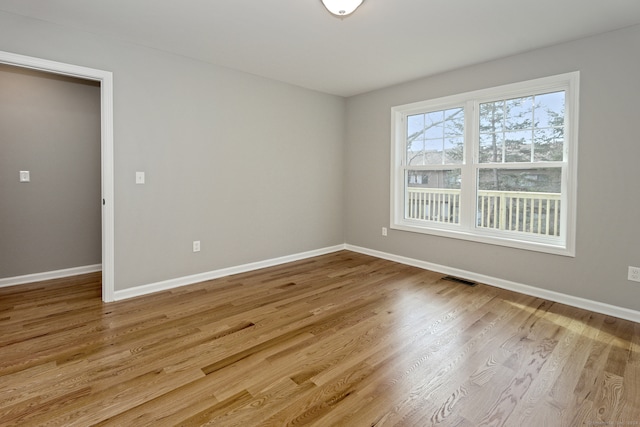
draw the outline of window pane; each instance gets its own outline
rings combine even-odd
[[[533,97],[526,97],[522,98],[518,98],[510,99],[505,101],[505,115],[506,113],[505,125],[508,130],[528,129],[532,127],[533,109]]]
[[[460,164],[463,162],[464,144],[464,137],[449,137],[445,138],[444,145],[445,153],[444,164]]]
[[[559,222],[560,218],[561,182],[562,172],[561,168],[538,168],[536,169],[480,169],[478,175],[476,226],[480,228],[484,228],[513,231],[543,235],[559,236],[560,230]]]
[[[535,109],[534,114],[536,126],[534,144],[534,161],[562,161],[564,150],[564,125],[565,103],[565,91],[538,95],[535,98]]]
[[[406,171],[406,181],[405,218],[407,219],[459,224],[459,214],[461,171],[459,168],[450,170],[434,170],[422,171],[410,170]]]
[[[415,140],[407,145],[407,165],[425,165],[424,152],[424,142],[421,138],[420,140]]]
[[[425,125],[426,123],[425,136],[427,138],[439,138],[441,139],[444,135],[444,111],[438,111],[425,114]]]
[[[509,131],[505,132],[505,162],[531,162],[532,160],[531,153],[532,155],[532,134],[531,130],[526,130],[522,131]]]
[[[424,117],[423,113],[418,115],[412,115],[407,117],[407,137],[409,141],[414,139],[423,137],[424,123]]]
[[[480,133],[479,150],[479,163],[496,162],[525,162],[548,161],[562,161],[564,150],[564,125],[565,91],[556,92],[480,104],[480,121],[478,129]],[[504,155],[500,156],[500,141],[504,141]]]
[[[500,133],[482,134],[480,136],[480,152],[479,159],[480,163],[485,163],[492,162],[503,163],[504,136],[501,131]]]
[[[408,165],[424,165],[424,114],[417,115],[412,115],[407,117],[407,131],[406,156]]]
[[[443,141],[441,137],[440,139],[430,140],[425,140],[425,164],[431,165],[438,164],[443,164]]]
[[[480,121],[479,125],[481,133],[490,132],[499,132],[503,130],[504,114],[504,101],[499,101],[481,104],[480,105]]]
[[[539,129],[535,130],[534,139],[534,161],[563,161],[563,156],[564,140],[562,128],[548,128],[546,129]]]
[[[535,121],[536,128],[562,127],[564,126],[565,96],[565,91],[545,94],[535,96],[535,109],[534,113]]]
[[[411,166],[426,165],[459,164],[463,163],[464,141],[464,111],[461,107],[415,115],[407,116],[407,140],[406,147],[407,165]]]
[[[450,109],[445,111],[445,136],[464,136],[464,117],[463,108],[456,108],[454,109]]]

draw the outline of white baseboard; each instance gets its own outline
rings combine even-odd
[[[462,278],[486,284],[500,288],[604,314],[640,323],[640,312],[635,310],[586,299],[536,287],[446,266],[348,244],[334,246],[291,255],[202,273],[116,291],[114,296],[116,301],[144,295],[210,280],[278,265],[335,252],[342,250],[347,250],[416,267]],[[0,287],[3,281],[8,279],[0,279]]]
[[[345,249],[345,244],[334,246],[276,258],[246,264],[202,273],[178,278],[135,287],[123,290],[116,290],[114,296],[115,301],[144,295],[210,280],[278,265],[335,252]]]
[[[97,272],[102,270],[102,264],[94,264],[96,265],[91,265],[71,268],[53,271],[37,273],[0,279],[0,287],[5,287],[47,280],[55,279],[90,273]]]
[[[466,279],[508,290],[584,309],[640,323],[640,312],[635,310],[586,299],[519,283],[458,269],[414,259],[352,245],[346,244],[344,249],[416,267]]]

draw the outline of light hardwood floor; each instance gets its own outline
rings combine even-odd
[[[640,426],[640,325],[630,322],[480,284],[472,287],[441,279],[443,275],[355,253],[345,251],[110,304],[101,303],[99,274],[89,275],[0,289],[0,425],[161,426],[167,425],[264,426],[550,426]]]

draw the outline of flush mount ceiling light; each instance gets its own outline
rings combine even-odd
[[[339,17],[344,17],[354,12],[363,2],[363,0],[322,0],[322,2],[329,12]]]

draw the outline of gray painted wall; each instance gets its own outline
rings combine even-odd
[[[154,50],[21,17],[0,13],[0,49],[114,72],[116,290],[338,244],[344,242],[634,309],[640,309],[640,286],[626,280],[627,265],[640,265],[639,199],[635,195],[640,176],[636,163],[640,155],[636,126],[640,68],[640,26],[470,67],[347,99],[318,93]],[[576,258],[570,258],[391,230],[387,238],[380,237],[380,227],[389,225],[390,108],[395,105],[571,71],[581,70],[581,102],[577,242]],[[135,186],[133,174],[138,170],[147,172],[147,185]],[[191,240],[202,240],[202,253],[191,253]]]
[[[0,278],[12,277],[29,274],[101,263],[100,152],[100,89],[99,84],[0,64]],[[19,183],[19,170],[30,170],[31,183]]]
[[[403,84],[347,99],[346,173],[345,182],[346,223],[346,241],[351,244],[486,275],[632,309],[640,310],[640,284],[627,281],[627,265],[640,266],[640,200],[638,196],[640,181],[640,144],[638,129],[638,99],[640,95],[640,26],[631,28],[506,58]],[[576,70],[581,71],[576,258],[571,258],[413,233],[390,230],[387,238],[381,236],[381,226],[389,226],[390,128],[390,107],[397,105]]]
[[[345,103],[344,99],[215,66],[159,51],[18,16],[0,13],[0,50],[104,70],[113,71],[114,80],[115,208],[115,286],[117,290],[340,244],[344,242],[343,221],[343,160]],[[146,185],[135,185],[135,171],[146,172]],[[192,240],[202,241],[202,252],[192,253]]]

